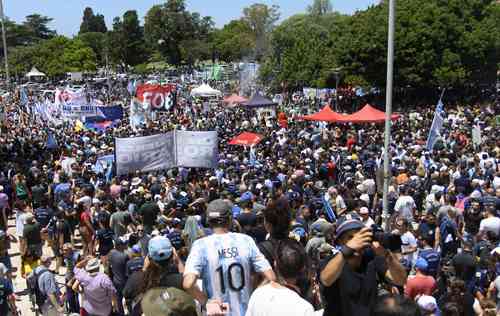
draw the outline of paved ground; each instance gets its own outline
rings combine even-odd
[[[19,242],[11,242],[11,248],[9,252],[11,257],[12,265],[14,270],[13,277],[14,288],[16,293],[17,300],[16,304],[19,311],[21,311],[21,315],[26,316],[35,314],[31,308],[31,303],[29,300],[26,290],[26,280],[21,277],[21,259],[19,251]],[[15,221],[12,217],[9,221],[9,227],[8,232],[14,236],[15,236]],[[60,275],[56,276],[56,280],[63,285],[64,279],[65,268],[63,266],[60,270]],[[43,253],[47,255],[53,255],[52,251],[46,244],[43,248]],[[52,263],[51,269],[55,269],[55,259]]]

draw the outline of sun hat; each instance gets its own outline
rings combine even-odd
[[[159,262],[161,261],[168,260],[172,256],[173,250],[172,244],[168,238],[163,236],[157,236],[150,239],[148,245],[148,249],[149,257],[155,261]]]
[[[169,316],[173,315],[192,316],[197,316],[196,305],[193,298],[185,292],[176,288],[171,287],[169,288],[154,288],[146,292],[141,302],[142,311],[145,316]]]
[[[94,273],[99,271],[100,265],[99,259],[95,258],[91,258],[87,263],[85,267],[85,271],[86,271],[89,273]]]

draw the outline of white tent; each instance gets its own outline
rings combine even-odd
[[[26,75],[26,77],[44,77],[47,75],[41,72],[37,69],[35,68],[37,67],[33,67],[30,72],[29,71]]]
[[[217,97],[222,95],[221,91],[211,88],[210,86],[206,84],[202,84],[202,85],[198,87],[193,89],[191,92],[191,96],[202,97]]]

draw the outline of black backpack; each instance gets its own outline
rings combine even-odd
[[[36,305],[37,305],[40,309],[47,299],[47,295],[40,290],[39,285],[39,279],[44,273],[49,272],[51,272],[47,269],[42,269],[37,272],[34,271],[28,276],[27,281],[28,288],[30,295],[34,296]]]

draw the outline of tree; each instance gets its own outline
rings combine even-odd
[[[321,16],[332,12],[332,6],[330,0],[314,0],[312,5],[308,6],[307,10],[310,15],[317,16]]]
[[[123,19],[116,17],[113,23],[113,30],[109,33],[109,37],[111,45],[110,49],[113,60],[118,63],[126,65],[134,66],[144,62],[146,50],[143,32],[143,29],[140,25],[136,10],[124,12]]]
[[[247,22],[240,19],[241,20],[232,20],[221,29],[214,32],[212,43],[213,47],[220,59],[228,62],[235,61],[239,61],[251,55],[255,49],[255,39],[252,30]]]
[[[332,55],[332,47],[333,43],[329,28],[319,23],[317,19],[309,15],[300,14],[291,17],[283,22],[273,31],[272,38],[272,53],[266,60],[261,70],[261,78],[266,82],[275,81],[275,85],[285,81],[287,86],[293,89],[305,86],[322,87],[329,74],[329,69],[334,65],[334,59]]]
[[[33,14],[26,16],[26,20],[23,25],[31,35],[34,41],[42,39],[49,39],[55,36],[56,32],[48,27],[48,25],[53,19],[46,16],[43,16],[39,14]]]
[[[79,34],[90,32],[94,32],[107,33],[107,28],[105,22],[104,16],[100,14],[95,15],[91,7],[87,7],[84,9],[82,21],[80,28]]]
[[[96,63],[99,65],[104,65],[106,61],[105,59],[106,53],[111,45],[109,45],[108,38],[108,33],[92,32],[85,32],[87,33],[80,34],[77,38],[83,42],[87,46],[91,48],[94,53],[96,57]]]
[[[30,65],[26,69],[35,66],[50,77],[56,77],[72,71],[95,71],[96,67],[95,56],[91,48],[87,46],[80,39],[72,39],[62,36],[56,36],[48,40],[41,41],[35,45],[27,48],[32,50]],[[21,67],[24,65],[13,65],[16,67]]]
[[[268,46],[268,34],[270,34],[274,27],[280,16],[278,6],[274,5],[270,7],[264,4],[257,3],[243,9],[243,20],[248,23],[248,24],[252,30],[256,43],[256,48],[255,55],[256,59],[260,59],[266,53]]]
[[[152,48],[159,51],[168,61],[170,64],[179,65],[182,61],[191,60],[199,55],[200,47],[208,47],[206,44],[212,31],[213,25],[211,18],[205,17],[202,18],[198,13],[191,13],[185,9],[185,0],[168,0],[166,3],[153,6],[147,13],[145,19],[144,31],[147,44]],[[188,52],[192,49],[196,51]]]

